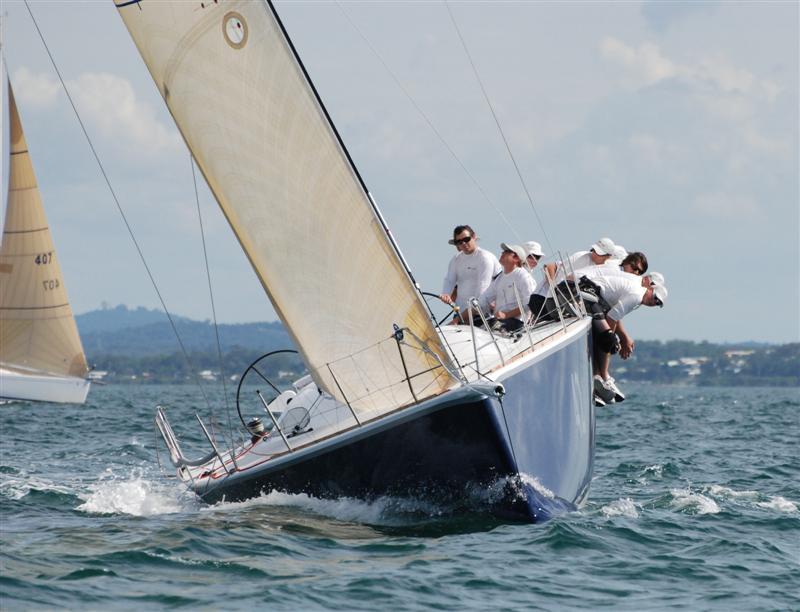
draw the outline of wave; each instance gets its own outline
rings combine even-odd
[[[798,503],[786,499],[780,496],[773,496],[768,501],[758,502],[756,505],[761,508],[776,510],[781,512],[792,513],[798,512]]]
[[[720,512],[721,508],[714,499],[698,492],[694,492],[688,489],[671,489],[670,494],[672,497],[671,506],[676,510],[689,512],[700,515],[707,514],[716,514]]]
[[[85,500],[76,508],[80,511],[99,514],[125,514],[135,516],[151,516],[196,510],[202,503],[175,481],[148,478],[139,469],[124,477],[118,477],[109,469],[98,483],[91,485],[89,492],[80,496]]]
[[[51,493],[61,496],[69,496],[74,495],[74,489],[66,484],[58,483],[58,484],[39,477],[30,475],[22,471],[15,471],[12,473],[4,472],[4,476],[0,482],[0,497],[4,497],[11,500],[17,501],[31,494],[40,493]]]
[[[629,518],[639,518],[639,506],[629,498],[621,498],[604,506],[600,509],[603,515],[609,518],[617,516],[621,516]]]
[[[729,500],[735,503],[741,503],[753,507],[770,510],[774,510],[785,513],[793,513],[798,512],[798,503],[777,495],[774,496],[766,495],[757,491],[751,490],[738,491],[731,488],[719,485],[712,485],[705,489],[710,495],[723,500]]]

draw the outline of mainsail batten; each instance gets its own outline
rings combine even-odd
[[[184,138],[271,301],[322,388],[362,413],[384,413],[443,391],[453,384],[445,368],[447,357],[425,307],[372,205],[366,191],[271,7],[259,2],[235,1],[217,3],[143,2],[118,8]],[[394,324],[411,332],[402,341],[392,336]]]
[[[60,376],[85,377],[88,369],[48,225],[11,87],[8,83],[9,147],[7,205],[0,248],[0,363],[3,368],[27,372],[32,371]]]

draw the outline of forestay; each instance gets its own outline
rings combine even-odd
[[[4,146],[9,158],[7,205],[0,255],[0,362],[4,367],[26,371],[30,369],[51,374],[84,377],[88,369],[48,225],[12,90],[8,83],[8,111],[10,146]]]
[[[446,353],[415,288],[291,46],[271,5],[252,1],[161,2],[144,0],[117,2],[118,9],[194,157],[278,313],[299,348],[319,385],[338,399],[348,402],[361,416],[374,416],[442,392],[453,382],[441,364],[447,362]],[[392,335],[394,324],[408,329],[402,351]],[[424,350],[412,337],[417,336],[429,350]]]

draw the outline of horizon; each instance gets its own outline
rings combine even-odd
[[[664,343],[673,342],[693,342],[698,344],[705,343],[723,345],[745,345],[750,344],[757,345],[780,346],[798,343],[800,340],[780,342],[760,341],[761,340],[715,341],[704,339],[678,338],[643,338],[637,338],[637,341],[652,342],[656,341]],[[75,314],[75,318],[98,312],[111,311],[123,308],[129,312],[143,309],[149,313],[158,314],[164,317],[163,322],[168,323],[166,315],[162,309],[143,306],[131,306],[121,303],[113,306],[107,303],[94,309]],[[273,323],[284,324],[278,319],[271,320],[235,321],[217,321],[217,325],[240,325]],[[194,318],[171,311],[169,315],[197,323],[206,323],[213,324],[213,319],[208,317],[201,319]]]
[[[712,342],[794,342],[800,338],[800,286],[791,280],[800,278],[800,188],[797,169],[800,164],[798,9],[797,3],[455,3],[452,8],[533,199],[533,212],[443,4],[279,2],[275,5],[338,130],[422,288],[438,294],[453,249],[446,244],[455,224],[468,223],[478,231],[482,247],[497,253],[500,242],[542,241],[550,262],[555,253],[585,249],[602,235],[647,254],[652,269],[665,274],[670,293],[664,309],[641,309],[625,322],[634,339],[700,338]],[[212,317],[188,151],[112,3],[63,4],[43,1],[31,5],[170,310],[200,321]],[[90,311],[103,300],[160,307],[22,2],[6,1],[2,18],[8,21],[4,51],[68,293],[75,312]],[[276,321],[274,310],[205,184],[197,179],[218,320],[230,323]],[[487,204],[351,25],[367,33],[370,41],[503,215]]]

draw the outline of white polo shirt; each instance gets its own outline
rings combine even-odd
[[[580,251],[571,255],[564,261],[557,261],[558,266],[554,281],[554,286],[566,279],[566,275],[571,274],[573,270],[583,269],[590,267],[596,267],[591,258],[591,251]],[[535,293],[545,296],[549,295],[549,286],[546,274],[542,270],[542,282],[538,284]]]
[[[500,273],[502,269],[496,255],[479,247],[471,254],[460,252],[452,258],[449,264],[447,274],[444,280],[442,293],[450,295],[457,286],[457,294],[456,303],[463,313],[469,306],[469,300],[474,297],[479,297],[489,286],[493,277]]]
[[[529,299],[535,288],[535,283],[529,273],[521,268],[515,268],[509,275],[504,272],[495,278],[484,293],[479,298],[479,306],[484,313],[488,313],[491,302],[495,303],[494,312],[501,311],[509,311],[519,307],[520,301],[523,307],[521,315],[514,318],[524,321],[529,311],[528,304]],[[517,294],[520,298],[517,302]]]
[[[615,321],[620,321],[624,316],[640,306],[643,297],[647,290],[641,283],[643,278],[621,270],[618,266],[600,265],[592,265],[575,271],[575,278],[580,279],[583,275],[590,279],[601,288],[602,296],[611,307],[607,315]]]

